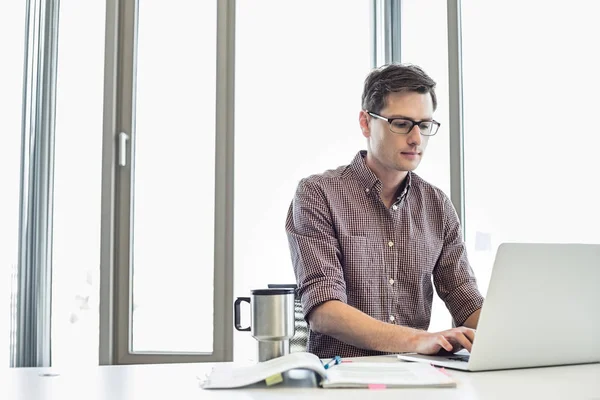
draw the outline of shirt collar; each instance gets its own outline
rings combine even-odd
[[[373,172],[367,166],[365,158],[367,154],[367,150],[361,150],[356,155],[350,165],[350,169],[362,185],[367,193],[373,190],[380,192],[381,190],[381,182]],[[403,182],[399,189],[398,198],[406,197],[409,191],[412,181],[412,172],[408,171],[407,177]]]

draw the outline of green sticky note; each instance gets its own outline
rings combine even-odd
[[[265,381],[267,386],[271,386],[279,383],[283,381],[283,377],[281,373],[280,373],[273,375],[266,378]]]

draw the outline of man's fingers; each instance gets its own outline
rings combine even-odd
[[[467,337],[465,333],[461,332],[454,332],[452,338],[458,342],[459,344],[470,352],[471,350],[472,344],[468,337]]]
[[[468,328],[464,328],[463,332],[470,342],[473,343],[475,338],[475,330]]]
[[[453,346],[451,344],[443,335],[439,335],[438,338],[438,344],[440,345],[446,350],[450,352],[453,350]]]
[[[472,344],[475,338],[475,330],[469,328],[463,327],[455,328],[442,332],[437,337],[437,343],[445,350],[450,352],[459,350],[464,347],[467,351],[471,352],[472,348]]]

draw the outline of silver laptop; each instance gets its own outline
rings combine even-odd
[[[498,247],[487,294],[481,313],[475,338],[470,354],[464,350],[458,353],[445,356],[430,356],[415,354],[400,354],[399,358],[408,361],[419,361],[449,368],[472,371],[521,368],[600,362],[600,244],[553,244],[503,243]]]

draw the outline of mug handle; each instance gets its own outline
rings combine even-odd
[[[241,311],[240,306],[241,302],[246,302],[250,305],[250,298],[248,297],[238,297],[235,302],[234,305],[234,310],[235,328],[239,331],[249,331],[251,330],[250,326],[246,327],[247,328],[242,328],[240,324],[241,320]]]

